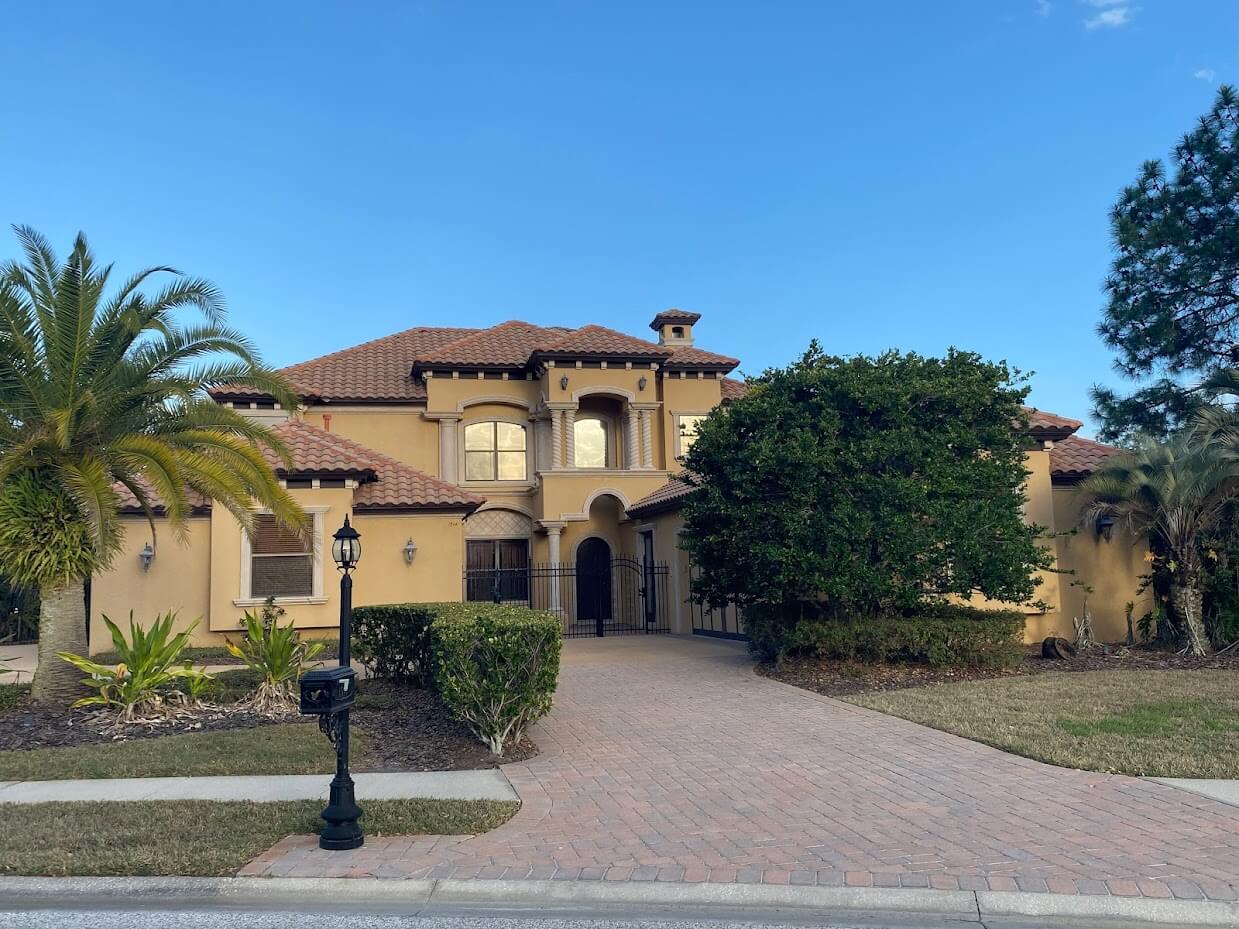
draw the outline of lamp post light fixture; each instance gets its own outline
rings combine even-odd
[[[155,555],[154,550],[150,542],[147,542],[138,556],[140,560],[142,568],[144,572],[148,572]]]
[[[320,833],[320,848],[330,850],[348,850],[364,845],[364,834],[359,821],[364,813],[355,800],[355,786],[349,770],[350,709],[356,698],[356,677],[351,665],[352,581],[351,574],[361,556],[360,537],[346,514],[343,526],[333,536],[332,555],[341,573],[339,667],[311,670],[301,678],[301,713],[318,716],[320,728],[335,746],[337,759],[336,772],[330,784],[328,803],[321,814],[325,824]]]

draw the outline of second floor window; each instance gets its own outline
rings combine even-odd
[[[573,428],[574,450],[574,463],[577,468],[606,468],[608,463],[608,438],[606,422],[602,419],[595,416],[576,419]]]
[[[696,439],[700,423],[705,420],[706,416],[698,414],[677,416],[677,458],[683,458],[691,448]]]
[[[526,461],[526,432],[524,427],[518,424],[499,421],[470,423],[464,430],[465,450],[465,479],[471,481],[525,481],[527,476]]]

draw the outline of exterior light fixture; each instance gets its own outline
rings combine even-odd
[[[406,542],[402,550],[405,562],[411,565],[414,559],[417,549],[416,545],[410,537]]]
[[[328,850],[350,850],[364,845],[364,835],[359,821],[363,813],[355,799],[355,786],[349,771],[350,710],[356,699],[356,675],[351,666],[352,583],[351,573],[361,556],[360,537],[346,515],[343,526],[333,535],[332,556],[341,572],[339,648],[339,667],[314,669],[303,675],[300,684],[300,709],[303,714],[317,716],[320,729],[335,746],[337,759],[336,772],[330,784],[328,803],[321,815],[325,823],[320,833],[319,847]]]
[[[148,571],[155,556],[154,550],[150,542],[147,542],[138,556],[144,572]]]
[[[359,533],[351,525],[347,514],[343,525],[333,536],[332,554],[337,566],[344,574],[346,579],[360,559],[361,549]]]
[[[568,386],[569,382],[569,378],[565,375],[559,379],[559,385],[561,390],[566,390]]]
[[[641,376],[638,381],[638,391],[644,391],[648,383],[648,378],[645,376]]]
[[[1097,517],[1095,525],[1097,536],[1104,538],[1108,543],[1112,538],[1113,532],[1116,521],[1115,517],[1110,514],[1102,514]]]

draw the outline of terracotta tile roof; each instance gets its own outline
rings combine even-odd
[[[125,485],[117,483],[112,486],[119,496],[119,511],[123,514],[145,514],[135,496]],[[187,495],[191,508],[191,512],[200,513],[210,512],[211,504],[210,499],[194,490],[190,490]],[[146,490],[148,497],[156,514],[161,514],[164,509],[164,503],[148,482],[142,481],[140,483]]]
[[[327,475],[356,477],[361,483],[354,493],[354,509],[363,511],[384,509],[413,510],[457,510],[471,512],[484,502],[482,498],[428,475],[335,433],[330,433],[299,420],[289,420],[274,429],[287,445],[294,459],[292,472],[287,472],[273,453],[265,455],[280,475]],[[118,486],[122,512],[142,512],[135,499],[125,488]],[[210,500],[198,494],[191,494],[196,509],[210,510]]]
[[[739,365],[740,360],[694,347],[676,348],[671,356],[664,365],[665,369],[671,370],[692,368],[713,369],[730,371]]]
[[[273,428],[273,432],[281,438],[288,447],[293,459],[293,468],[290,472],[274,453],[265,450],[264,455],[278,474],[358,475],[370,478],[375,472],[372,464],[374,452],[337,435],[315,427],[301,419],[291,419]]]
[[[521,368],[527,364],[531,354],[540,348],[561,338],[571,330],[555,327],[543,327],[517,320],[512,320],[487,329],[477,330],[430,351],[408,359],[408,364],[417,370],[437,367],[464,367],[471,366]]]
[[[748,389],[746,384],[742,381],[735,379],[725,377],[721,379],[720,388],[723,400],[728,401],[737,399],[745,395]]]
[[[665,484],[627,508],[627,514],[631,517],[640,517],[653,515],[678,508],[681,501],[697,489],[678,476],[670,479]]]
[[[1035,438],[1040,439],[1057,440],[1065,438],[1073,433],[1084,424],[1080,421],[1034,409],[1025,407],[1030,425],[1030,434]]]
[[[425,370],[463,368],[524,369],[538,358],[582,357],[640,359],[669,363],[675,369],[731,370],[739,364],[735,359],[691,347],[673,349],[602,326],[589,325],[574,329],[563,327],[543,327],[515,319],[486,329],[419,327],[281,369],[304,400],[315,402],[404,403],[425,401],[427,394],[421,374]],[[212,390],[212,395],[219,401],[261,399],[264,395],[242,384]]]
[[[565,356],[593,356],[662,359],[672,355],[672,349],[639,339],[606,327],[595,325],[588,325],[568,332],[552,342],[538,349],[533,355],[546,357]]]
[[[1122,449],[1077,436],[1069,436],[1055,443],[1049,452],[1051,477],[1055,482],[1070,483],[1084,478],[1096,470],[1109,458],[1122,452]]]
[[[281,372],[291,381],[303,399],[314,400],[384,402],[425,401],[426,392],[424,383],[411,377],[411,366],[415,359],[479,330],[468,328],[438,328],[418,327],[284,368]],[[214,391],[212,395],[221,400],[237,397],[253,397],[254,393],[239,385],[234,388]]]
[[[701,314],[676,308],[670,308],[657,314],[650,324],[650,328],[657,331],[666,324],[682,323],[691,326],[701,319]]]

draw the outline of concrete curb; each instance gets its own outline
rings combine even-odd
[[[404,905],[418,908],[483,906],[493,908],[655,906],[679,906],[701,909],[802,909],[838,913],[882,911],[957,916],[973,922],[999,916],[1110,919],[1133,923],[1232,927],[1239,924],[1239,903],[1038,893],[733,884],[511,880],[422,880],[259,878],[32,878],[0,877],[0,906],[58,906],[90,900],[124,901],[137,906],[177,902],[224,903],[230,906],[283,904],[294,910],[321,905]]]
[[[90,779],[14,782],[0,782],[0,804],[28,804],[50,802],[173,800],[252,801],[314,800],[326,798],[330,780],[326,775],[280,775],[276,776],[232,776]],[[499,768],[442,772],[381,772],[353,774],[358,800],[401,799],[490,800],[517,800],[518,796],[504,773]]]

